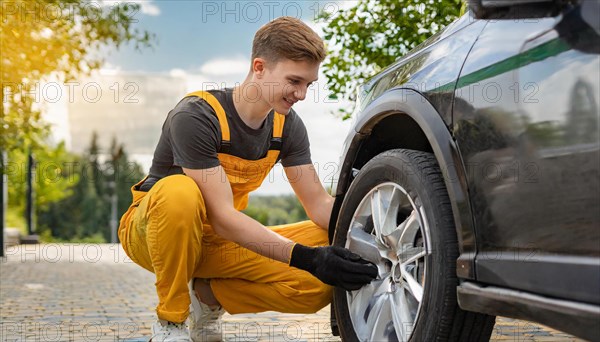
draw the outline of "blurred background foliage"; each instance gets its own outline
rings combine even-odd
[[[25,233],[25,210],[28,156],[33,155],[37,165],[33,181],[37,233],[47,239],[54,238],[67,240],[88,239],[101,242],[108,237],[109,203],[106,197],[116,181],[120,210],[130,201],[128,185],[130,179],[114,175],[113,168],[127,169],[132,178],[140,178],[140,166],[129,161],[123,148],[114,141],[110,151],[98,151],[94,136],[87,153],[81,156],[68,153],[63,143],[53,144],[48,141],[50,127],[40,118],[43,105],[32,90],[45,80],[52,77],[65,82],[86,75],[102,66],[104,59],[100,49],[132,43],[139,49],[151,47],[155,39],[154,34],[136,27],[137,19],[131,15],[139,10],[140,4],[124,2],[106,7],[90,0],[10,0],[2,3],[2,27],[0,37],[2,52],[0,60],[0,78],[2,89],[0,96],[0,151],[6,155],[6,160],[0,158],[0,172],[8,177],[8,211],[6,216],[7,226],[20,228]],[[107,161],[99,161],[101,154]]]
[[[244,213],[265,225],[270,226],[279,225],[307,220],[309,219],[301,204],[298,200],[295,195],[282,195],[280,196],[251,196],[249,202],[248,208],[244,210]]]
[[[318,18],[318,22],[324,24],[324,38],[327,44],[328,55],[322,66],[331,98],[344,100],[351,104],[348,108],[340,108],[340,113],[343,119],[348,119],[352,113],[357,87],[434,34],[455,20],[467,10],[466,1],[459,0],[359,0],[355,6],[330,13],[323,11]]]
[[[58,241],[105,242],[110,241],[111,194],[116,191],[118,213],[124,213],[131,202],[130,186],[144,177],[141,166],[130,160],[122,145],[113,139],[109,154],[100,154],[96,134],[91,137],[90,144],[83,155],[77,155],[66,152],[63,142],[57,146],[37,150],[34,156],[36,161],[34,178],[36,231],[45,241]],[[20,228],[25,235],[25,202],[27,161],[27,153],[17,150],[9,152],[9,161],[6,169],[9,185],[9,196],[7,226]]]

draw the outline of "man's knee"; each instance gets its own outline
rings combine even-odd
[[[327,287],[326,289],[315,295],[308,298],[304,298],[306,299],[302,305],[304,306],[302,313],[315,313],[319,311],[331,303],[332,297],[332,291],[331,287]]]
[[[156,205],[161,207],[161,211],[166,212],[175,217],[183,218],[192,215],[198,215],[203,219],[205,216],[205,207],[203,198],[199,188],[193,179],[184,175],[173,175],[162,179],[154,185],[150,191],[149,195],[156,196]]]
[[[301,292],[301,294],[292,299],[297,307],[295,311],[299,313],[316,313],[331,303],[334,289],[315,278],[310,280],[310,289]]]

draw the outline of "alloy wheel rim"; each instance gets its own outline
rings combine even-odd
[[[426,278],[426,259],[431,253],[428,224],[421,205],[413,199],[404,188],[393,182],[378,184],[362,199],[354,214],[348,230],[345,247],[377,265],[379,274],[375,280],[356,291],[347,292],[347,304],[354,329],[360,341],[406,341],[410,338],[421,306]]]

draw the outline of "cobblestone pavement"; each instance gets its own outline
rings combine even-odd
[[[150,334],[150,326],[155,320],[154,308],[157,302],[154,290],[154,276],[130,261],[119,245],[103,244],[43,244],[11,247],[6,250],[6,257],[0,260],[0,341],[147,341]],[[224,331],[225,341],[339,341],[340,339],[331,335],[329,324],[329,306],[314,315],[270,313],[235,315],[224,315]],[[543,326],[527,322],[505,318],[498,318],[491,340],[516,341],[581,341],[573,337]]]

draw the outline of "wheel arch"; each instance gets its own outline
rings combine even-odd
[[[426,98],[415,90],[403,88],[398,88],[389,91],[375,100],[364,109],[363,113],[356,123],[354,136],[349,138],[345,148],[340,177],[335,191],[336,201],[330,225],[330,238],[333,238],[333,233],[344,196],[352,180],[353,169],[359,170],[373,157],[385,151],[399,148],[410,149],[433,153],[442,171],[446,187],[451,201],[459,247],[460,256],[457,261],[457,274],[460,278],[474,279],[475,233],[466,180],[466,173],[456,144],[446,124],[435,109]]]

